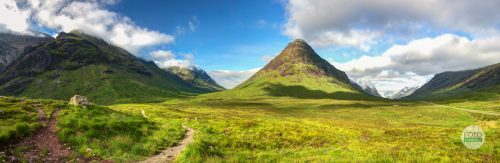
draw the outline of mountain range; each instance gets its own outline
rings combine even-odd
[[[110,44],[99,38],[85,34],[79,31],[73,31],[69,33],[59,33],[57,38],[26,38],[33,41],[23,41],[27,36],[21,36],[10,35],[7,40],[22,40],[17,42],[7,42],[5,47],[9,49],[7,62],[2,62],[6,65],[0,74],[0,94],[4,95],[25,96],[35,98],[67,99],[75,94],[84,94],[96,103],[105,104],[120,102],[146,101],[160,101],[166,98],[188,96],[222,90],[207,75],[203,75],[202,70],[196,70],[196,74],[187,79],[183,78],[178,74],[159,68],[155,63],[138,58],[121,48]],[[193,79],[200,76],[204,78]],[[209,81],[200,85],[205,80]]]
[[[140,59],[123,49],[108,43],[100,38],[89,35],[77,30],[69,33],[60,32],[56,38],[40,33],[33,35],[21,35],[5,33],[0,33],[0,95],[23,96],[37,98],[67,99],[75,94],[82,94],[87,96],[96,103],[105,104],[129,102],[136,102],[161,101],[165,99],[191,96],[204,93],[224,91],[213,95],[219,97],[244,98],[267,97],[362,99],[382,97],[372,84],[365,82],[354,82],[349,79],[345,72],[339,70],[318,55],[304,40],[298,39],[290,43],[273,59],[263,68],[250,78],[233,89],[226,90],[215,82],[206,72],[197,67],[182,68],[178,67],[160,68],[153,62]],[[476,95],[480,97],[497,98],[500,85],[500,63],[477,69],[453,72],[445,72],[437,74],[428,82],[420,87],[406,87],[396,93],[384,94],[383,97],[393,99],[416,100],[443,99]]]

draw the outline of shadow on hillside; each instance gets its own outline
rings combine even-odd
[[[264,89],[270,96],[283,97],[289,97],[303,99],[326,99],[349,100],[377,100],[377,98],[371,97],[367,95],[359,93],[347,92],[337,92],[329,93],[319,90],[310,90],[303,86],[287,86],[280,84],[267,84]]]

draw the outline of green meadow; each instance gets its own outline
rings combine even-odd
[[[182,139],[186,130],[183,125],[195,130],[194,141],[187,146],[176,159],[177,162],[374,162],[494,162],[500,160],[500,116],[468,112],[457,108],[494,112],[499,113],[500,105],[497,100],[483,101],[463,100],[433,101],[434,104],[418,101],[403,101],[376,99],[342,100],[332,98],[316,99],[293,97],[282,97],[260,96],[260,98],[228,98],[215,93],[185,99],[174,99],[159,103],[140,103],[118,104],[107,106],[93,106],[86,108],[67,106],[66,102],[53,100],[36,100],[6,97],[0,98],[3,112],[1,122],[2,143],[6,144],[15,142],[31,134],[44,124],[39,123],[36,108],[42,108],[47,117],[57,108],[61,109],[58,115],[57,134],[62,143],[70,147],[75,153],[68,159],[87,158],[125,162],[144,160],[175,144]],[[486,134],[486,140],[483,146],[478,150],[467,149],[462,143],[460,138],[463,129],[470,125],[480,126]],[[7,159],[6,155],[21,155],[31,147],[17,147],[0,155],[1,159]]]
[[[489,116],[485,118],[480,114],[472,113],[443,106],[417,102],[406,102],[383,100],[358,101],[354,100],[279,98],[246,99],[242,100],[208,98],[213,96],[202,97],[185,100],[173,100],[162,103],[140,104],[122,104],[109,106],[113,110],[133,115],[140,115],[143,109],[150,120],[158,123],[174,121],[179,122],[196,130],[194,142],[187,147],[176,160],[180,162],[258,162],[262,161],[271,162],[295,162],[352,161],[359,162],[367,161],[386,162],[401,161],[434,162],[438,161],[453,162],[461,161],[492,162],[500,160],[500,132],[498,116]],[[486,135],[486,143],[478,150],[467,149],[461,142],[460,137],[463,129],[470,125],[478,125],[483,129]],[[482,101],[477,103],[477,107],[499,108],[500,104],[495,101]],[[473,107],[474,103],[470,102],[468,107]],[[456,105],[451,103],[446,105]]]
[[[83,158],[95,158],[120,162],[137,161],[143,160],[168,147],[174,146],[183,136],[186,126],[196,130],[193,142],[176,158],[176,162],[300,162],[349,161],[362,162],[366,161],[383,162],[434,162],[438,161],[453,162],[459,161],[492,162],[500,160],[500,137],[499,116],[467,112],[453,107],[499,112],[500,104],[495,101],[438,101],[439,105],[415,101],[373,100],[303,99],[291,97],[276,97],[264,96],[255,99],[215,98],[218,93],[186,99],[176,99],[158,103],[119,104],[108,106],[92,106],[86,109],[67,106],[65,102],[52,100],[35,100],[5,97],[1,98],[2,111],[1,125],[2,143],[14,142],[30,134],[43,125],[38,122],[36,107],[41,107],[47,116],[57,108],[62,109],[58,116],[57,135],[63,143],[71,147],[74,152],[70,159]],[[475,150],[467,149],[460,140],[461,131],[468,125],[480,126],[486,134],[486,143],[479,149]],[[19,155],[31,147],[15,147],[8,155]],[[2,153],[1,157],[5,159],[6,154]]]
[[[38,122],[40,118],[44,118],[48,119],[50,115],[55,109],[66,105],[63,101],[47,100],[37,100],[21,98],[4,97],[0,97],[0,145],[4,146],[8,144],[13,141],[17,140],[29,135],[37,129],[45,125]],[[43,115],[39,115],[37,108],[40,108],[44,112]],[[46,117],[39,117],[44,116]]]

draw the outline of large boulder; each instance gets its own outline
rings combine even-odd
[[[86,107],[90,105],[90,103],[87,98],[87,97],[79,95],[74,95],[70,100],[69,105],[76,106],[81,106]]]

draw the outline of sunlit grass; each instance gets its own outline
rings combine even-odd
[[[202,161],[276,161],[280,162],[301,161],[461,161],[466,160],[473,161],[498,160],[499,142],[498,116],[485,120],[480,120],[463,111],[424,104],[419,102],[357,101],[322,99],[309,99],[275,98],[256,100],[208,100],[204,99],[180,100],[175,100],[160,104],[127,104],[110,106],[112,109],[139,115],[142,109],[153,119],[167,121],[182,121],[187,125],[197,130],[194,141],[181,155],[177,160],[181,162]],[[470,125],[480,125],[487,135],[487,141],[480,150],[469,150],[462,145],[460,135],[464,127]]]
[[[424,162],[447,161],[490,161],[499,160],[500,138],[499,117],[467,112],[443,106],[417,102],[345,100],[323,99],[297,99],[288,97],[260,99],[212,99],[205,97],[197,98],[172,100],[162,103],[138,104],[120,104],[107,107],[93,106],[87,109],[76,107],[67,107],[62,101],[36,100],[38,104],[42,104],[48,115],[56,108],[62,109],[58,117],[57,133],[62,142],[72,147],[78,156],[87,157],[94,156],[105,160],[124,161],[132,161],[143,160],[165,148],[172,146],[181,139],[185,132],[184,126],[188,126],[196,130],[194,141],[177,157],[177,162],[218,162],[222,161],[235,162],[255,162],[268,161],[285,162],[308,161],[320,162],[329,161],[420,161]],[[34,108],[30,108],[35,100],[23,100],[16,98],[2,98],[2,111],[9,113],[2,120],[2,133],[14,133],[15,137],[21,137],[33,132],[35,128],[39,127],[37,114]],[[479,125],[486,133],[486,142],[479,150],[471,150],[464,147],[460,139],[462,129],[470,125]],[[495,107],[499,105],[494,101],[470,101],[464,102],[463,108],[482,107]],[[8,124],[26,123],[28,128],[21,126],[8,126]],[[458,107],[459,102],[442,104]],[[5,141],[12,142],[12,138]]]
[[[163,121],[159,123],[149,120],[139,115],[133,115],[111,110],[105,107],[93,106],[86,109],[78,107],[72,107],[62,112],[59,118],[58,127],[59,129],[58,134],[61,141],[68,144],[73,147],[76,152],[85,157],[91,157],[95,156],[104,159],[108,159],[117,161],[134,160],[142,159],[146,157],[154,154],[161,149],[171,146],[177,142],[182,137],[185,130],[181,125],[181,121]]]
[[[41,100],[27,99],[7,97],[0,97],[0,145],[5,145],[11,142],[21,139],[21,138],[29,135],[38,128],[44,125],[38,122],[40,118],[37,111],[37,106],[45,112],[45,118],[49,118],[51,113],[57,108],[65,106],[65,103],[61,101],[49,100]]]

